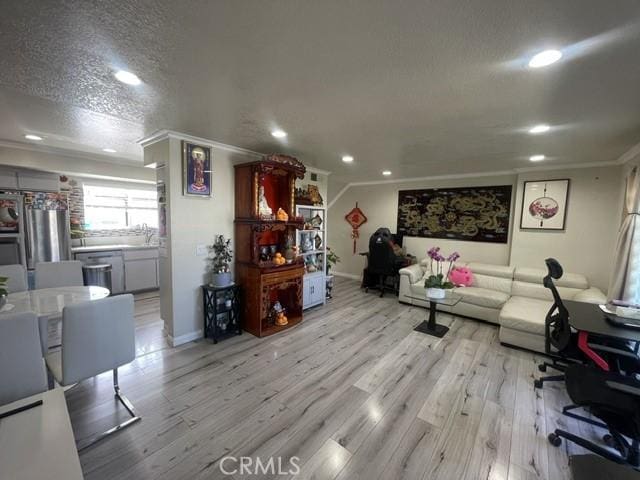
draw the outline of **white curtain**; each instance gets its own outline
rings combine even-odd
[[[639,168],[635,166],[627,178],[625,197],[625,215],[619,232],[613,271],[608,294],[608,300],[619,300],[635,304],[640,304],[640,222],[638,218],[640,214],[640,175]]]

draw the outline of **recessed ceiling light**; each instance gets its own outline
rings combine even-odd
[[[343,156],[342,157],[342,161],[346,163],[350,163],[353,162],[354,158],[353,156],[349,155],[345,155]]]
[[[539,154],[529,157],[530,161],[534,162],[541,161],[545,160],[545,155]]]
[[[529,133],[533,134],[537,134],[544,133],[550,130],[550,126],[545,124],[541,124],[533,127],[529,130]]]
[[[33,134],[26,134],[24,137],[29,140],[39,141],[43,140],[43,138],[37,135]]]
[[[538,68],[547,66],[552,64],[558,61],[562,57],[562,53],[558,50],[552,50],[543,51],[533,56],[528,63],[529,67],[534,68]]]
[[[107,153],[116,153],[116,150],[115,150],[111,148],[103,148],[102,150]]]
[[[287,132],[283,131],[284,130],[276,129],[278,130],[273,130],[271,133],[272,136],[276,138],[283,138],[287,136]]]
[[[123,70],[119,70],[114,74],[117,79],[122,82],[126,84],[136,86],[141,84],[141,80],[133,73]]]
[[[382,170],[382,175],[387,176],[389,176],[393,173],[389,170],[384,170],[383,172]]]

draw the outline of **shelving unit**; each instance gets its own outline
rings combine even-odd
[[[326,227],[326,210],[324,206],[296,205],[296,217],[303,217],[304,227],[296,232],[296,243],[300,256],[303,260],[305,269],[303,280],[303,310],[318,305],[324,304],[326,300],[326,242],[327,238]],[[308,228],[317,216],[322,220],[318,228]],[[311,248],[308,250],[310,242]]]

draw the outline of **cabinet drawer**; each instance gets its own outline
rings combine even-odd
[[[154,259],[158,258],[158,248],[149,248],[147,249],[127,249],[123,250],[123,254],[125,261],[130,260]]]

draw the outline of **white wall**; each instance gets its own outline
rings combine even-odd
[[[512,241],[511,265],[541,267],[546,257],[553,257],[558,259],[566,271],[582,273],[597,287],[607,290],[621,213],[620,206],[621,166],[610,167],[573,169],[521,174],[518,178],[518,190],[516,200],[516,224]],[[565,231],[541,231],[521,230],[519,226],[522,203],[523,182],[529,180],[561,179],[571,178],[565,227]]]
[[[165,323],[165,330],[175,346],[202,336],[203,323],[202,300],[200,286],[209,281],[205,274],[206,256],[196,256],[197,245],[210,245],[216,235],[233,236],[234,204],[234,164],[252,161],[256,158],[213,147],[212,152],[212,198],[201,198],[182,195],[181,139],[170,137],[145,148],[145,163],[152,157],[160,165],[165,164],[164,169],[158,169],[159,178],[163,177],[167,186],[168,230],[166,257],[160,259],[160,278],[161,315]]]
[[[364,258],[357,254],[368,250],[368,241],[371,234],[380,227],[388,227],[392,232],[396,232],[398,192],[402,190],[428,188],[506,185],[515,185],[516,174],[463,178],[435,179],[401,183],[387,183],[352,186],[332,205],[328,212],[329,224],[329,245],[341,259],[334,271],[359,276],[365,264]],[[507,264],[509,259],[509,244],[495,244],[455,240],[405,237],[403,245],[407,247],[407,252],[421,259],[426,256],[427,249],[435,245],[441,246],[445,252],[458,251],[464,260],[501,264]],[[355,206],[356,202],[369,220],[359,229],[360,237],[357,242],[356,255],[353,254],[353,241],[351,237],[351,228],[343,217]],[[330,176],[329,183],[334,180]]]
[[[511,175],[454,179],[447,179],[359,186],[351,186],[329,209],[329,244],[343,260],[335,270],[346,274],[359,276],[365,263],[362,256],[352,254],[351,231],[343,216],[357,203],[370,220],[360,229],[357,252],[366,251],[369,236],[379,227],[384,226],[396,231],[398,191],[408,189],[458,187],[514,184],[512,203],[511,230],[508,244],[496,244],[424,238],[405,238],[405,245],[408,252],[420,258],[425,257],[427,249],[434,245],[441,246],[445,252],[457,251],[461,253],[462,260],[543,268],[545,257],[554,256],[564,265],[566,271],[585,274],[593,284],[603,289],[607,289],[621,212],[622,166],[582,168],[523,173]],[[540,179],[570,178],[571,182],[566,225],[566,230],[559,232],[519,230],[523,181]]]

